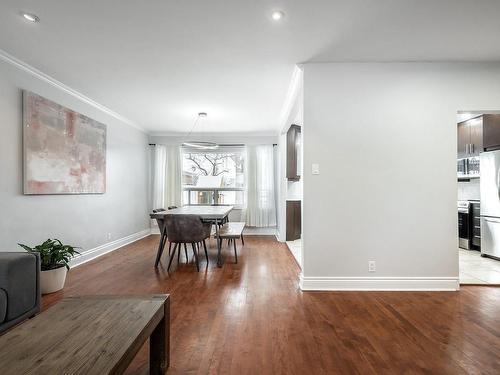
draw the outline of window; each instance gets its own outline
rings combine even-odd
[[[197,205],[226,204],[241,208],[245,206],[245,157],[246,153],[244,146],[221,146],[216,150],[200,150],[188,148],[183,148],[182,153],[183,173],[182,177],[183,189],[183,200],[184,204]]]

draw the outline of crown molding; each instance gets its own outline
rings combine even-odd
[[[116,119],[145,133],[149,134],[145,129],[129,119],[75,90],[52,77],[46,74],[26,63],[11,55],[0,48],[0,59],[50,85],[70,95],[91,106]]]

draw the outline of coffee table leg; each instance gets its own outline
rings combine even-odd
[[[154,375],[165,374],[165,372],[168,368],[170,363],[170,302],[168,298],[164,305],[164,316],[152,333],[150,337],[150,374]]]

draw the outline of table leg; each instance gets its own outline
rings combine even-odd
[[[157,268],[166,243],[167,237],[166,229],[164,228],[163,221],[162,222],[162,226],[160,229],[161,234],[160,239],[160,240],[157,251],[157,255],[155,263],[155,268]]]
[[[150,336],[150,374],[155,375],[165,374],[165,372],[168,368],[170,363],[170,300],[166,299],[164,306],[164,317],[158,324]]]

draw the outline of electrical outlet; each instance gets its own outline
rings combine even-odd
[[[374,261],[369,261],[368,264],[368,271],[371,272],[376,272],[376,262]]]
[[[111,240],[112,236],[111,233],[108,233],[107,235],[107,239],[110,240]]]

